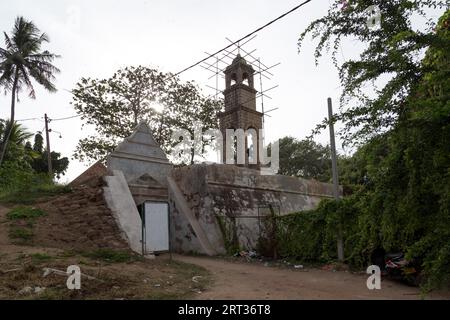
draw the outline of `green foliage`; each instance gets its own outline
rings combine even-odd
[[[35,172],[40,173],[44,173],[48,172],[48,155],[47,151],[43,147],[43,138],[41,134],[36,134],[34,140],[34,144],[31,151],[31,147],[28,147],[33,154],[33,158],[31,162],[31,165]],[[51,153],[52,170],[54,175],[59,179],[63,175],[64,175],[69,165],[69,161],[67,157],[61,157],[60,153],[53,151]]]
[[[28,204],[32,204],[37,200],[63,193],[67,193],[71,191],[69,186],[57,184],[50,179],[47,174],[36,174],[32,172],[8,171],[9,167],[5,165],[5,167],[0,168],[0,178],[3,172],[7,173],[2,176],[9,176],[16,180],[11,180],[10,183],[4,184],[2,179],[0,186],[0,202],[7,203]]]
[[[45,253],[35,253],[30,255],[32,258],[33,263],[38,263],[47,262],[53,259],[53,257]]]
[[[22,204],[33,203],[36,199],[70,191],[69,187],[55,184],[47,173],[47,163],[41,158],[46,156],[46,152],[42,153],[43,147],[38,135],[35,138],[35,143],[33,149],[27,140],[33,136],[24,128],[20,124],[14,123],[10,136],[10,142],[7,147],[4,161],[0,169],[0,202],[20,203]],[[59,153],[54,153],[56,173],[58,175],[66,170],[68,163],[67,158],[59,158]],[[7,127],[9,122],[0,120],[0,138],[6,134],[5,127]],[[46,163],[40,168],[36,167],[39,161]]]
[[[11,239],[15,239],[19,240],[23,242],[27,242],[31,240],[32,239],[34,235],[32,230],[27,228],[18,227],[14,227],[9,230],[9,236]]]
[[[338,202],[330,201],[323,201],[316,210],[289,215],[281,218],[280,235],[280,253],[284,256],[290,256],[307,261],[328,261],[336,258],[336,240],[335,227],[339,221],[343,221],[345,257],[347,262],[358,267],[366,267],[370,262],[371,253],[376,249],[381,248],[387,251],[404,251],[408,257],[421,261],[427,287],[445,286],[450,283],[450,183],[450,116],[445,119],[436,120],[439,124],[428,121],[421,124],[399,126],[385,134],[375,138],[358,150],[349,161],[352,171],[343,175],[341,180],[347,183],[354,183],[357,187],[353,195]],[[435,104],[437,110],[440,104]]]
[[[0,202],[21,203],[23,204],[32,203],[39,198],[70,191],[68,187],[59,185],[54,183],[47,173],[47,166],[46,161],[41,158],[46,157],[46,153],[41,153],[42,149],[42,145],[36,144],[33,149],[27,140],[33,136],[24,128],[20,124],[14,123],[10,136],[10,142],[7,147],[4,161],[0,168]],[[60,158],[59,153],[52,153],[55,167],[55,172],[58,176],[67,169],[68,162],[67,158]],[[5,135],[5,127],[7,127],[9,122],[0,120],[0,138]],[[46,164],[38,168],[36,167],[39,161]]]
[[[6,151],[3,164],[0,167],[0,190],[3,189],[8,188],[17,184],[21,184],[25,182],[33,172],[30,163],[32,160],[33,154],[25,147],[25,143],[32,135],[24,127],[15,122],[10,131],[9,143],[5,151]],[[6,128],[11,126],[10,121],[5,121],[0,119],[0,141],[4,141],[6,138],[7,132]]]
[[[98,136],[90,136],[80,140],[74,155],[75,159],[86,160],[101,160],[116,147],[118,142],[129,136],[140,122],[145,122],[149,124],[155,139],[168,154],[175,144],[171,139],[173,131],[178,128],[187,129],[192,135],[195,121],[201,123],[205,129],[214,129],[218,127],[216,114],[222,106],[222,102],[206,98],[201,94],[198,87],[192,82],[183,83],[171,74],[162,73],[155,69],[140,66],[121,69],[114,73],[110,79],[98,79],[82,78],[73,91],[73,105],[76,111],[82,115],[81,119],[85,120],[87,125],[94,125]],[[203,141],[204,147],[212,141]],[[190,157],[185,162],[190,163],[194,160]]]
[[[14,148],[16,144],[17,145],[23,145],[32,137],[32,133],[28,132],[26,128],[25,128],[20,124],[16,122],[14,122],[13,126],[12,126],[9,139],[12,144],[12,145],[8,146],[9,149]],[[3,141],[6,137],[7,132],[6,129],[7,128],[11,126],[11,121],[7,120],[0,119],[0,141]]]
[[[292,137],[285,137],[279,140],[279,153],[280,165],[279,174],[300,177],[308,179],[314,179],[325,182],[329,182],[331,177],[331,162],[330,153],[328,147],[319,144],[309,139],[299,140]]]
[[[355,204],[354,198],[350,197],[339,201],[331,200],[323,200],[315,210],[306,211],[278,217],[278,223],[277,231],[279,253],[283,257],[290,257],[300,261],[309,262],[328,262],[337,259],[336,243],[337,239],[337,231],[336,224],[341,223],[343,231],[345,253],[347,257],[351,257],[349,260],[359,263],[362,262],[354,256],[354,235],[357,228],[355,221],[358,216],[358,210]]]
[[[6,192],[17,190],[27,187],[32,179],[34,173],[33,172],[30,166],[27,162],[8,160],[6,160],[0,168],[0,197]]]
[[[319,40],[315,52],[316,62],[325,50],[332,49],[332,57],[339,70],[339,75],[343,88],[340,113],[333,119],[345,123],[344,136],[346,144],[363,141],[394,126],[402,116],[406,99],[425,73],[438,71],[437,65],[423,65],[422,60],[424,50],[435,49],[441,52],[450,51],[450,44],[443,34],[435,32],[436,21],[426,16],[429,8],[437,8],[443,11],[448,5],[446,1],[432,0],[411,1],[407,0],[351,0],[344,9],[342,2],[336,0],[332,4],[326,16],[312,22],[300,36],[298,43],[300,50],[308,34]],[[365,48],[358,59],[351,59],[338,66],[337,56],[341,42],[345,39],[363,43]],[[368,28],[366,22],[368,15],[366,9],[371,5],[378,5],[381,15],[380,28]],[[425,27],[417,27],[412,24],[412,17],[418,17],[427,19]],[[328,125],[325,119],[317,129],[323,129]]]
[[[230,218],[223,216],[216,215],[216,219],[218,223],[220,231],[221,231],[224,243],[224,246],[227,254],[231,255],[236,253],[240,251],[239,242],[237,238],[236,225],[235,218]]]
[[[11,221],[9,228],[9,238],[18,240],[22,244],[28,244],[32,239],[34,235],[33,230],[34,221],[38,218],[47,214],[46,212],[40,209],[36,208],[23,206],[19,206],[14,208],[7,213],[6,218]]]
[[[46,215],[46,212],[38,208],[20,206],[14,208],[6,214],[7,219],[11,220],[28,219],[33,219],[41,216]]]
[[[429,0],[419,1],[374,1],[353,0],[346,9],[342,9],[336,0],[326,16],[312,23],[300,37],[300,45],[309,32],[320,39],[316,54],[317,59],[329,42],[334,41],[333,58],[339,48],[340,39],[349,37],[368,44],[358,60],[349,60],[339,67],[341,81],[344,88],[340,113],[333,119],[343,121],[346,126],[344,138],[347,142],[366,141],[351,158],[344,159],[341,163],[341,182],[354,186],[350,206],[345,210],[346,200],[339,202],[336,207],[325,210],[323,205],[309,214],[323,225],[321,230],[313,229],[308,221],[297,220],[293,228],[309,230],[303,241],[319,241],[320,247],[316,244],[311,248],[304,244],[304,248],[292,248],[289,252],[312,258],[333,257],[331,248],[324,239],[332,237],[326,221],[339,212],[353,218],[344,224],[346,258],[349,263],[360,266],[366,266],[374,249],[405,252],[408,258],[421,262],[427,287],[448,286],[450,282],[450,119],[450,11],[446,11],[436,23],[430,18],[425,29],[413,29],[411,18],[416,13],[426,18],[427,8],[445,8],[445,2]],[[373,4],[377,4],[381,10],[381,28],[369,30],[365,25],[364,9]],[[371,93],[367,91],[368,84],[378,82],[383,75],[388,77],[385,85]],[[281,235],[288,239],[289,233]]]
[[[299,140],[295,138],[287,136],[279,140],[279,150],[280,168],[277,174],[299,177],[307,179],[314,179],[323,182],[332,183],[331,163],[331,159],[329,146],[324,146],[315,142],[310,138]],[[365,179],[364,173],[361,168],[364,168],[364,157],[359,157],[355,156],[349,157],[337,154],[337,157],[340,183],[345,185],[344,193],[349,194],[359,189],[359,185],[364,183]]]

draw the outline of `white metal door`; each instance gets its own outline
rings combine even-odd
[[[145,202],[145,243],[146,253],[151,252],[165,251],[169,251],[169,213],[168,204],[160,202]]]

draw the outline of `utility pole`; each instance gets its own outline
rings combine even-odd
[[[47,152],[48,171],[50,177],[53,177],[52,171],[51,154],[50,142],[49,135],[49,130],[48,126],[49,120],[47,116],[47,114],[45,114],[45,128],[46,134]]]
[[[328,103],[328,116],[330,136],[330,144],[332,164],[333,188],[333,193],[335,200],[339,201],[340,197],[339,192],[339,187],[337,167],[337,161],[335,141],[334,126],[332,120],[333,114],[332,105],[332,101],[329,97],[327,101]],[[344,259],[343,237],[342,234],[342,225],[340,221],[337,227],[338,227],[337,244],[337,252],[339,261],[343,261]]]

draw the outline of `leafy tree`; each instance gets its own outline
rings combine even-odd
[[[44,149],[44,140],[42,135],[38,133],[39,134],[36,134],[34,138],[34,143],[32,148],[34,152],[43,153]]]
[[[43,138],[41,134],[36,134],[34,137],[34,143],[32,147],[29,143],[25,147],[33,154],[33,158],[31,162],[32,167],[36,173],[44,173],[48,172],[48,161],[47,157],[48,153],[43,146]],[[52,170],[54,175],[59,179],[63,175],[64,175],[69,165],[69,161],[67,157],[61,157],[60,153],[53,151],[51,153]]]
[[[331,160],[328,146],[327,148],[309,139],[299,140],[292,137],[285,137],[279,140],[279,147],[280,151],[279,155],[280,159],[280,165],[279,174],[300,177],[308,179],[314,179],[325,182],[329,182],[331,177]]]
[[[0,146],[0,166],[2,165],[6,152],[7,145],[11,134],[15,118],[15,103],[19,93],[22,89],[27,89],[30,97],[35,99],[35,91],[31,79],[33,79],[50,92],[55,92],[56,89],[52,81],[54,81],[54,74],[60,71],[55,66],[50,63],[58,56],[47,51],[41,51],[42,44],[49,41],[48,36],[37,28],[32,21],[28,21],[22,17],[17,17],[11,35],[4,33],[6,48],[0,48],[0,86],[4,87],[5,91],[11,91],[11,100],[10,127],[7,127]]]
[[[193,134],[195,121],[201,123],[204,128],[218,128],[216,113],[220,110],[222,103],[202,96],[197,86],[192,82],[183,83],[177,78],[150,68],[139,66],[121,69],[114,73],[110,79],[98,79],[82,78],[73,91],[73,104],[75,109],[86,122],[85,124],[95,126],[97,134],[81,139],[75,152],[74,157],[81,160],[97,160],[102,159],[117,146],[118,142],[131,134],[133,130],[140,122],[144,121],[148,123],[152,129],[154,138],[168,154],[175,144],[170,140],[174,129],[180,128],[189,130]],[[193,162],[193,149],[187,162]],[[204,147],[212,141],[203,141]]]
[[[316,36],[321,38],[316,54],[317,58],[329,39],[352,35],[368,44],[359,61],[349,61],[339,68],[344,87],[343,101],[353,95],[360,104],[342,110],[335,120],[346,122],[347,141],[351,138],[366,141],[351,158],[346,160],[343,172],[344,180],[360,185],[358,189],[346,202],[347,210],[337,203],[327,208],[324,204],[317,213],[323,217],[336,217],[335,211],[343,211],[338,219],[348,216],[353,217],[345,223],[347,261],[362,266],[368,266],[372,250],[380,248],[389,251],[404,251],[408,257],[420,261],[429,286],[448,286],[450,282],[450,186],[450,106],[449,102],[450,88],[450,10],[445,12],[436,25],[429,20],[429,28],[425,31],[412,30],[410,18],[413,12],[426,16],[426,8],[442,5],[441,1],[352,1],[348,9],[340,10],[337,3],[333,4],[327,16],[313,23],[301,37],[314,30]],[[366,29],[362,16],[358,18],[364,7],[377,3],[382,12],[381,28],[375,30]],[[369,99],[361,92],[364,85],[386,73],[392,75],[386,85]],[[331,234],[322,236],[329,238]]]
[[[427,9],[446,8],[446,1],[432,0],[349,0],[345,6],[339,1],[334,1],[326,16],[312,22],[300,36],[298,43],[300,49],[309,33],[319,41],[315,51],[316,63],[324,51],[332,46],[332,57],[339,70],[340,79],[344,89],[341,98],[340,113],[335,117],[335,121],[342,121],[345,125],[343,132],[346,143],[362,142],[394,126],[404,114],[406,101],[411,91],[421,79],[423,74],[435,71],[436,66],[422,63],[423,52],[431,48],[444,51],[450,51],[450,44],[442,34],[434,32],[436,24],[432,19],[427,17]],[[340,44],[343,39],[349,39],[363,43],[365,48],[358,60],[349,60],[338,66],[336,55],[339,51]],[[366,23],[369,16],[367,10],[370,5],[378,5],[381,15],[380,27],[376,28],[369,28]],[[420,29],[414,28],[411,18],[418,15],[427,19],[426,27]],[[325,120],[316,130],[322,129],[327,125]],[[371,94],[369,88],[373,89]]]

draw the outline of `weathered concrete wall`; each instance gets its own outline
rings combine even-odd
[[[146,201],[168,201],[168,191],[167,186],[164,186],[157,181],[148,174],[144,174],[144,175],[128,183],[131,193],[135,201],[136,205],[139,205]]]
[[[219,246],[213,246],[202,225],[200,225],[199,217],[190,209],[190,204],[177,184],[172,177],[168,177],[168,181],[171,205],[174,210],[172,210],[171,220],[177,222],[170,225],[174,227],[171,232],[174,236],[174,240],[177,243],[178,251],[185,252],[192,251],[189,244],[183,249],[184,242],[180,240],[180,237],[187,237],[190,243],[194,243],[193,247],[198,248],[195,251],[209,255],[216,255],[218,252],[214,249]],[[188,229],[188,233],[184,231]]]
[[[272,205],[277,213],[279,208],[280,214],[287,214],[297,211],[311,209],[317,206],[322,198],[332,198],[332,185],[314,181],[279,175],[274,176],[260,175],[258,171],[247,168],[226,165],[215,164],[211,165],[196,165],[175,169],[172,173],[173,180],[177,183],[197,220],[207,236],[209,241],[217,252],[225,253],[224,230],[227,234],[233,224],[240,244],[244,248],[255,248],[260,232],[259,217],[268,214],[268,206]],[[204,253],[192,228],[176,206],[171,200],[172,250],[177,251],[188,252],[190,251]]]
[[[146,200],[169,201],[170,207],[170,238],[171,250],[181,252],[196,252],[210,255],[226,253],[227,244],[232,238],[237,239],[241,247],[251,249],[255,248],[261,233],[261,216],[265,216],[269,213],[268,206],[273,206],[277,213],[283,214],[315,208],[322,198],[332,197],[332,185],[293,177],[260,175],[259,171],[244,167],[217,164],[207,165],[196,165],[173,169],[165,154],[152,137],[150,128],[143,123],[138,126],[133,134],[122,142],[109,156],[107,162],[108,170],[115,175],[104,177],[108,185],[105,189],[105,198],[115,217],[118,225],[124,232],[132,249],[138,253],[141,249],[141,220],[135,206]]]

